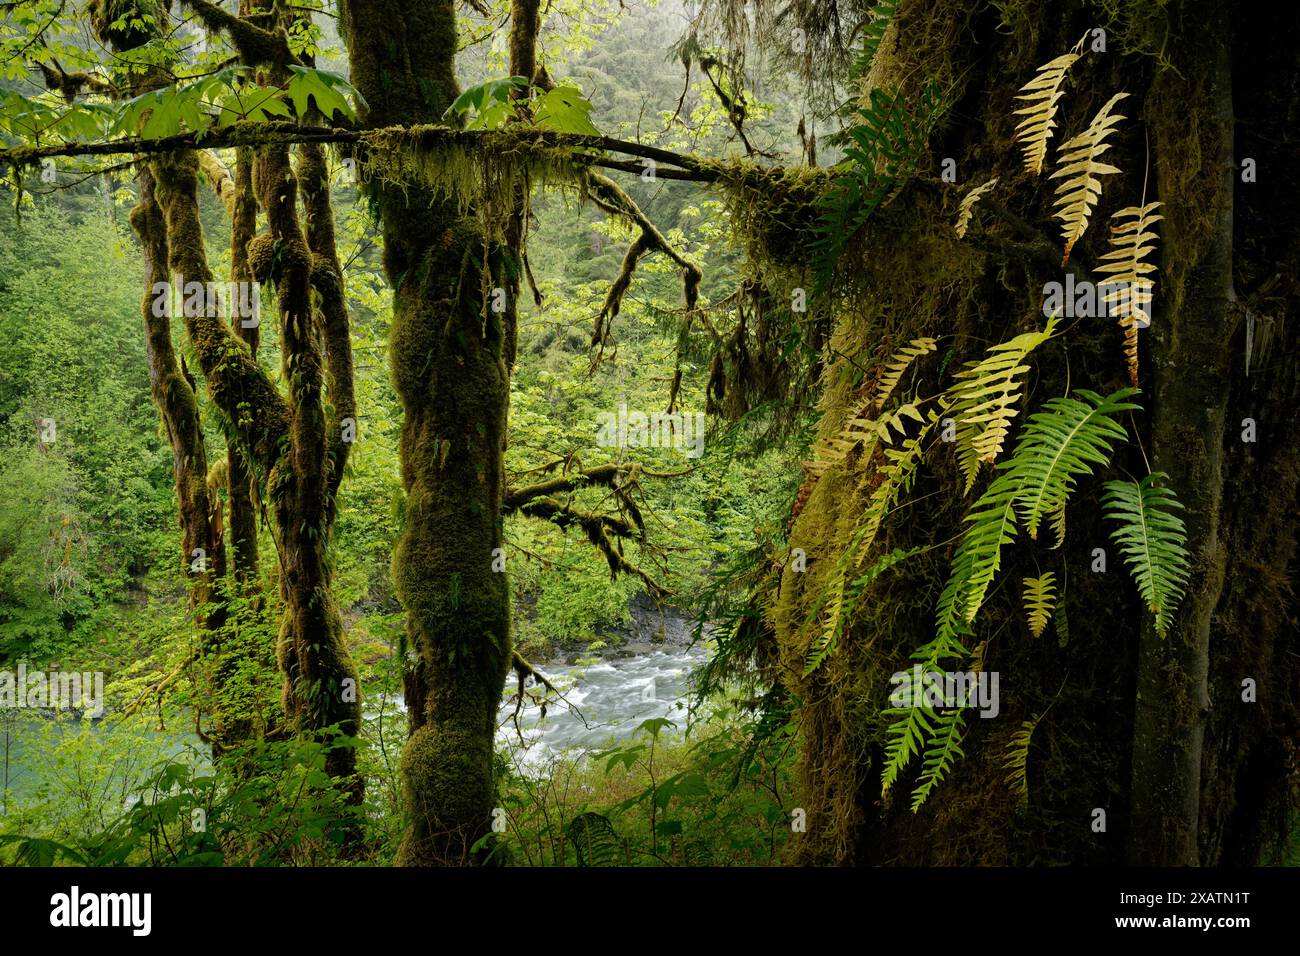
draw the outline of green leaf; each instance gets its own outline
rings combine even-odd
[[[1119,525],[1112,532],[1112,538],[1118,546],[1143,599],[1155,617],[1156,630],[1161,637],[1165,637],[1190,576],[1190,564],[1184,522],[1173,511],[1184,508],[1172,491],[1158,483],[1169,480],[1165,473],[1153,473],[1138,481],[1110,481],[1104,486],[1103,515]]]
[[[348,92],[364,105],[359,95],[341,75],[322,70],[310,69],[299,66],[290,65],[292,75],[284,93],[292,103],[299,118],[306,117],[313,99],[316,107],[326,119],[331,119],[336,112],[348,119],[355,119],[355,113],[342,91]]]
[[[649,733],[652,737],[657,738],[661,730],[667,727],[676,727],[675,723],[665,718],[653,718],[643,721],[636,729],[636,733],[644,732]]]
[[[463,116],[472,109],[477,114],[482,114],[492,104],[504,104],[508,102],[512,90],[526,88],[529,80],[521,76],[513,76],[505,78],[493,79],[471,87],[462,92],[443,114],[444,121],[454,115]]]
[[[599,136],[600,132],[590,120],[589,115],[593,109],[592,105],[580,95],[580,91],[573,87],[558,86],[539,97],[536,102],[534,112],[536,123],[539,127],[560,132]]]

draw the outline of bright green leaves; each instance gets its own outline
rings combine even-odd
[[[342,75],[323,70],[313,69],[290,65],[291,76],[284,90],[284,95],[292,104],[299,118],[305,117],[312,105],[329,121],[336,113],[347,119],[355,119],[355,114],[344,93],[351,95],[362,108],[366,105],[359,92],[354,89]]]
[[[537,99],[534,108],[535,119],[538,126],[559,132],[590,135],[601,135],[588,116],[594,107],[573,87],[559,86],[547,92]]]
[[[65,109],[60,109],[40,100],[29,99],[14,91],[8,91],[0,95],[0,131],[20,140],[37,143],[50,138],[70,141],[94,139],[101,135],[111,119],[112,111],[106,104],[78,103]]]
[[[468,129],[495,129],[516,116],[515,106],[511,99],[513,91],[527,88],[528,80],[520,75],[490,80],[471,87],[462,92],[444,113],[443,120],[456,116],[464,117]]]
[[[243,121],[261,122],[302,120],[313,107],[329,119],[339,116],[348,121],[356,116],[352,101],[364,107],[364,101],[340,74],[292,66],[289,79],[281,88],[254,84],[246,67],[230,67],[191,82],[154,90],[116,104],[80,102],[63,109],[10,92],[0,98],[0,130],[28,143],[40,143],[49,139],[86,140],[113,134],[137,135],[145,139],[160,139],[187,131],[198,132]]]
[[[1155,616],[1155,627],[1161,637],[1165,636],[1173,615],[1184,593],[1190,574],[1184,522],[1173,512],[1183,507],[1171,490],[1159,484],[1168,478],[1164,473],[1153,473],[1137,481],[1112,481],[1106,483],[1103,498],[1103,512],[1106,518],[1117,523],[1112,535],[1149,609]]]
[[[444,119],[463,116],[467,129],[497,129],[509,122],[523,118],[522,106],[527,102],[515,94],[528,88],[528,81],[522,75],[485,81],[462,92],[444,114]],[[601,135],[589,118],[593,108],[576,87],[562,85],[541,93],[528,103],[535,127],[557,132],[590,135]]]

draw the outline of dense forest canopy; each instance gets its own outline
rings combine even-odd
[[[0,42],[0,159],[11,210],[0,230],[0,712],[5,747],[0,860],[70,864],[725,865],[810,864],[1294,864],[1300,838],[1295,577],[1300,455],[1289,431],[1295,407],[1296,198],[1284,172],[1296,157],[1298,33],[1224,0],[881,0],[496,0],[20,0],[5,6]]]

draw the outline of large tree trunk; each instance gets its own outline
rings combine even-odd
[[[1116,91],[1130,92],[1108,161],[1122,170],[1103,182],[1101,200],[1070,268],[1087,269],[1106,251],[1107,217],[1122,206],[1162,201],[1152,334],[1141,336],[1142,406],[1106,477],[1163,470],[1183,504],[1194,574],[1176,620],[1163,640],[1156,634],[1098,514],[1099,479],[1082,481],[1072,501],[1065,545],[1056,552],[1021,536],[1009,546],[970,643],[985,647],[984,666],[1003,675],[999,719],[969,721],[962,759],[917,814],[907,804],[908,778],[882,796],[880,770],[889,675],[934,634],[932,608],[948,571],[948,560],[909,562],[872,585],[831,663],[807,677],[805,622],[838,554],[826,545],[863,509],[857,473],[833,471],[811,484],[789,541],[808,552],[807,574],[785,569],[772,617],[786,684],[796,692],[805,743],[799,804],[807,811],[807,833],[793,841],[794,858],[808,862],[1213,864],[1264,860],[1288,827],[1288,763],[1297,734],[1296,660],[1283,649],[1296,624],[1295,574],[1300,452],[1283,433],[1298,393],[1294,324],[1283,320],[1300,299],[1293,275],[1300,253],[1294,196],[1283,173],[1294,156],[1299,14],[1291,14],[1283,44],[1243,5],[1191,0],[1135,7],[1120,20],[1097,22],[1096,6],[1072,2],[1049,15],[1040,8],[903,0],[878,54],[871,78],[917,102],[927,77],[950,92],[949,122],[932,138],[930,156],[955,159],[960,183],[951,197],[934,181],[914,183],[877,214],[841,269],[850,288],[832,347],[843,357],[830,371],[823,433],[836,433],[879,358],[913,335],[938,335],[954,344],[949,369],[1041,321],[1043,282],[1062,279],[1049,180],[1059,149]],[[1034,355],[1032,389],[1017,422],[1069,387],[1110,391],[1126,383],[1114,320],[1081,319],[1067,329],[1068,350],[1053,345]],[[1013,146],[1015,94],[1036,70],[1099,25],[1107,28],[1107,50],[1089,52],[1071,71],[1043,178],[1027,177]],[[937,443],[903,520],[887,523],[882,549],[932,544],[944,559],[971,499],[952,484],[950,455]],[[1023,622],[1018,581],[1050,569],[1069,584],[1058,605],[1059,638],[1031,638]],[[995,175],[1001,178],[977,230],[958,243],[950,230],[957,197]],[[1006,783],[1005,755],[1021,722],[1035,721],[1023,807]],[[1259,183],[1242,182],[1240,163],[1249,156],[1259,165]],[[1107,573],[1094,573],[1091,552],[1098,545],[1110,551]],[[1244,372],[1248,324],[1255,352],[1249,379]],[[1242,441],[1244,418],[1256,421],[1256,441]],[[921,368],[927,395],[935,389],[934,369]],[[1257,686],[1257,701],[1242,700],[1247,678]],[[1106,829],[1092,830],[1097,809],[1106,811]]]
[[[1193,580],[1170,635],[1162,638],[1149,623],[1143,626],[1139,650],[1133,744],[1131,862],[1142,865],[1193,865],[1197,863],[1203,739],[1210,706],[1208,676],[1212,618],[1224,585],[1225,546],[1220,532],[1225,441],[1231,440],[1224,427],[1230,396],[1230,350],[1239,314],[1233,306],[1233,209],[1234,171],[1230,9],[1218,0],[1197,0],[1170,6],[1171,40],[1167,53],[1173,68],[1158,75],[1149,97],[1156,156],[1199,155],[1201,167],[1191,176],[1185,164],[1157,164],[1157,186],[1163,202],[1161,321],[1154,323],[1151,447],[1152,469],[1165,472],[1186,507],[1187,547],[1193,558]],[[1188,103],[1196,104],[1197,123],[1188,125],[1184,110]]]
[[[393,382],[404,411],[400,451],[406,498],[404,527],[393,558],[394,585],[405,609],[412,654],[405,683],[412,732],[401,761],[410,819],[397,859],[404,866],[470,862],[470,848],[490,827],[495,795],[493,764],[495,718],[510,658],[509,600],[506,576],[492,571],[493,550],[500,547],[503,450],[508,395],[507,334],[501,315],[487,308],[482,294],[485,242],[479,223],[425,185],[370,183],[378,201],[384,233],[384,266],[395,294],[390,354]],[[449,0],[345,0],[343,10],[353,83],[369,103],[367,126],[437,122],[458,93],[453,67],[456,46],[455,7]]]
[[[236,579],[246,590],[256,585],[259,558],[257,533],[256,476],[244,454],[233,442],[227,449],[228,469],[229,533],[230,551]],[[237,152],[231,220],[231,281],[235,283],[252,283],[254,279],[248,260],[247,246],[256,233],[256,216],[257,208],[252,179],[252,150],[241,146]],[[243,316],[236,327],[236,332],[247,345],[251,354],[256,357],[260,341],[260,324],[251,316]]]
[[[152,394],[171,444],[181,533],[181,569],[191,583],[190,607],[201,608],[214,598],[213,585],[223,566],[223,541],[213,521],[213,506],[209,497],[207,456],[196,396],[172,344],[170,300],[163,304],[154,292],[155,283],[168,281],[168,239],[163,216],[155,195],[155,180],[147,165],[140,172],[139,199],[131,214],[131,223],[141,243],[145,261],[145,276],[142,308]],[[219,609],[206,615],[202,625],[209,629],[218,629],[223,616]]]

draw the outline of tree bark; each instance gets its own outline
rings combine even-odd
[[[1238,319],[1232,288],[1234,162],[1230,7],[1220,2],[1193,0],[1170,6],[1172,68],[1159,74],[1149,96],[1156,156],[1199,155],[1201,169],[1191,178],[1182,164],[1157,164],[1157,183],[1163,206],[1161,273],[1164,280],[1162,321],[1154,323],[1151,453],[1153,471],[1164,471],[1186,508],[1187,548],[1193,558],[1193,578],[1168,636],[1163,639],[1148,622],[1141,628],[1133,741],[1132,812],[1128,858],[1136,865],[1197,865],[1203,739],[1210,706],[1207,680],[1213,615],[1224,585],[1225,548],[1219,532],[1224,482],[1225,417],[1231,394],[1230,349]],[[1190,127],[1179,104],[1196,103],[1199,122]]]
[[[493,767],[495,719],[510,661],[509,593],[505,574],[492,572],[493,552],[502,545],[501,506],[508,383],[506,352],[508,334],[501,315],[488,308],[482,293],[484,269],[497,274],[478,221],[426,186],[372,182],[384,232],[384,266],[395,296],[389,354],[394,384],[404,412],[400,450],[406,505],[404,526],[393,557],[394,585],[406,611],[411,654],[405,679],[411,733],[401,763],[410,820],[396,860],[403,865],[459,864],[472,861],[471,848],[490,828],[495,798]],[[344,0],[343,19],[354,85],[370,103],[364,122],[370,126],[437,122],[458,93],[453,67],[456,48],[455,6],[448,0]]]

